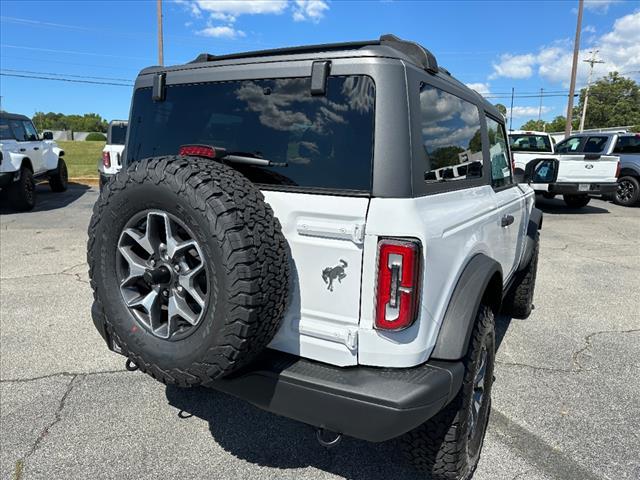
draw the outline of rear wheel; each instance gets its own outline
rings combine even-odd
[[[477,466],[489,418],[495,356],[495,337],[494,312],[488,307],[482,304],[477,313],[475,325],[464,362],[466,369],[464,380],[460,391],[454,400],[434,417],[419,427],[404,435],[401,440],[404,452],[417,469],[428,474],[431,480],[465,480],[471,478]]]
[[[35,207],[36,199],[35,181],[31,169],[25,166],[22,166],[20,172],[20,177],[18,181],[11,184],[8,190],[9,202],[14,208],[20,211],[27,211],[31,210]]]
[[[563,198],[566,205],[571,208],[581,208],[586,206],[590,201],[590,197],[587,195],[563,195]]]
[[[59,158],[57,168],[50,174],[49,179],[49,183],[50,187],[53,192],[62,192],[67,190],[68,186],[68,174],[67,167],[65,161],[61,158]]]
[[[637,178],[630,176],[624,176],[619,179],[617,189],[614,200],[616,204],[623,206],[631,206],[637,203],[640,199],[640,183]]]

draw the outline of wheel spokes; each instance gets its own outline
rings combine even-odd
[[[128,265],[128,275],[121,281],[120,285],[121,287],[129,285],[133,279],[137,279],[143,276],[146,270],[146,262],[134,252],[130,246],[119,246],[118,249],[122,256],[126,261]]]
[[[196,325],[198,318],[198,314],[193,311],[184,297],[176,293],[175,293],[170,296],[168,303],[168,314],[170,323],[177,315],[182,318],[192,325]]]

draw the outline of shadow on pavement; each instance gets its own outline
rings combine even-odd
[[[83,184],[73,183],[69,184],[67,191],[58,193],[52,192],[47,183],[37,185],[36,190],[36,206],[31,212],[40,212],[53,210],[65,207],[82,197],[91,187]],[[13,209],[9,203],[5,192],[0,192],[0,215],[12,215],[30,212],[20,212]]]
[[[545,199],[540,196],[536,196],[536,207],[543,211],[544,213],[553,214],[566,214],[570,215],[577,214],[602,214],[609,213],[609,210],[589,204],[587,206],[580,208],[572,208],[567,206],[561,198],[551,199]]]
[[[346,437],[335,447],[328,450],[320,446],[315,438],[314,427],[266,412],[226,394],[205,388],[185,389],[168,386],[165,391],[169,404],[178,409],[180,418],[198,417],[208,422],[213,441],[235,457],[257,465],[281,469],[296,469],[311,467],[335,474],[350,480],[388,480],[392,478],[400,478],[404,480],[425,479],[424,475],[418,474],[404,459],[395,441],[374,444]]]
[[[501,314],[495,317],[495,339],[496,351],[498,351],[506,334],[512,320],[513,320],[510,316],[506,316]]]

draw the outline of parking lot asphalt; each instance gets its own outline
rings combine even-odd
[[[372,444],[347,438],[334,450],[320,448],[310,427],[267,413],[224,394],[202,389],[183,390],[164,386],[144,374],[124,371],[124,359],[108,351],[90,320],[91,295],[86,266],[86,230],[97,189],[74,185],[64,194],[50,194],[46,186],[38,186],[38,207],[34,212],[18,214],[0,208],[0,474],[2,479],[172,478],[189,479],[269,478],[308,479],[423,479],[404,464],[394,442]],[[559,200],[539,202],[545,213],[534,312],[528,320],[497,319],[498,351],[491,420],[475,480],[548,479],[575,480],[640,478],[640,315],[637,297],[640,292],[640,208],[623,208],[597,199],[581,210],[570,210]]]

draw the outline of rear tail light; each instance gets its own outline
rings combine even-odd
[[[184,145],[179,148],[179,155],[190,156],[202,157],[209,158],[220,158],[225,156],[227,150],[220,148],[215,148],[211,146],[207,145]]]
[[[393,239],[381,239],[378,244],[378,266],[377,281],[375,327],[382,330],[400,330],[408,327],[415,321],[418,311],[420,267],[421,252],[419,243],[413,241]]]
[[[110,154],[108,151],[104,151],[103,153],[102,151],[102,162],[104,167],[109,168],[111,165],[111,161]]]
[[[619,160],[617,163],[617,165],[615,177],[618,178],[620,177],[621,171],[621,164]]]

